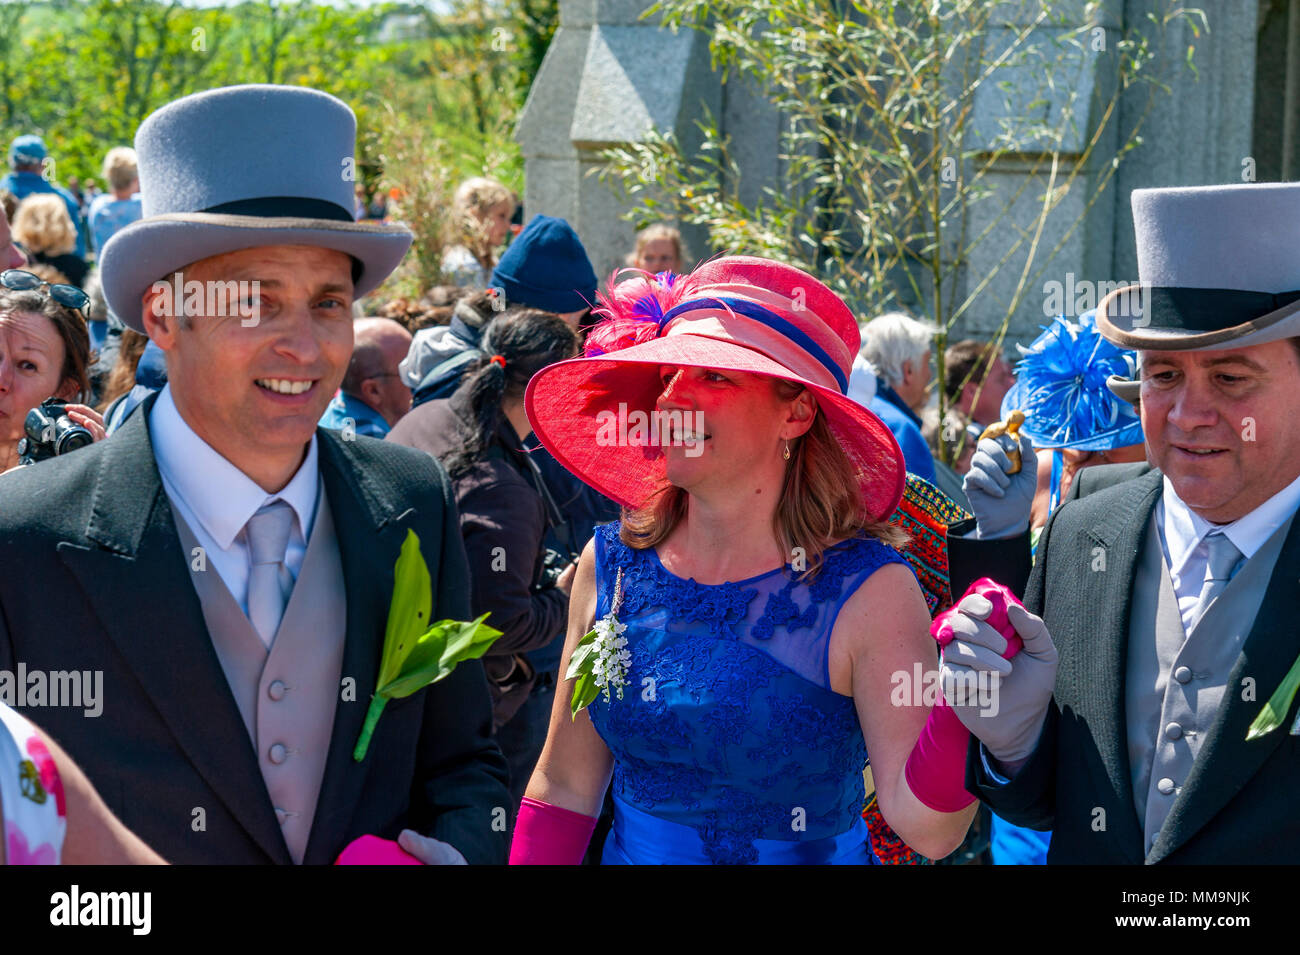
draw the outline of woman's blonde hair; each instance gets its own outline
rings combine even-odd
[[[685,269],[685,264],[688,258],[688,253],[680,232],[677,228],[661,223],[655,223],[643,229],[637,234],[635,248],[625,259],[627,266],[638,267],[638,263],[644,250],[651,242],[665,240],[672,242],[681,269]]]
[[[32,195],[20,202],[12,227],[13,237],[29,251],[36,254],[59,255],[72,252],[76,246],[76,235],[75,228],[62,198],[58,194],[44,193]]]
[[[510,189],[498,181],[484,177],[474,177],[462,183],[455,192],[448,227],[447,245],[464,245],[487,271],[495,266],[494,249],[489,245],[487,228],[484,220],[491,209],[505,202],[516,203],[516,197]]]
[[[860,485],[852,463],[832,433],[824,415],[817,412],[812,425],[802,438],[790,441],[791,452],[772,528],[785,554],[794,554],[796,547],[802,548],[808,578],[814,577],[820,568],[824,551],[840,541],[865,534],[899,549],[909,540],[900,526],[868,517],[860,499]],[[623,509],[620,536],[624,543],[635,549],[652,548],[667,538],[686,513],[688,492],[670,484],[639,509]],[[791,401],[805,390],[800,384],[769,378],[782,401]]]

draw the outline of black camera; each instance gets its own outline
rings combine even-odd
[[[538,574],[538,578],[531,588],[533,592],[538,592],[555,586],[567,567],[573,561],[569,557],[547,546],[544,550],[542,566]]]
[[[94,439],[90,431],[70,419],[65,412],[67,402],[51,397],[27,413],[25,420],[26,437],[20,440],[17,448],[21,464],[28,465],[90,445]]]

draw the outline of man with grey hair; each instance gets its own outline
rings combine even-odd
[[[320,421],[322,427],[333,428],[382,439],[411,407],[411,390],[399,374],[399,366],[410,350],[412,334],[396,321],[386,318],[364,318],[354,321],[354,346],[350,362],[339,391],[330,403]]]
[[[936,330],[932,324],[914,319],[900,312],[882,314],[863,326],[861,354],[878,370],[877,390],[868,407],[890,427],[902,450],[908,471],[931,482],[936,479],[932,455],[921,433],[922,422],[917,413],[925,404],[930,376],[930,357],[931,343]]]

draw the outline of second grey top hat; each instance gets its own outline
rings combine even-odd
[[[1135,227],[1140,284],[1112,292],[1097,307],[1097,326],[1107,339],[1125,347],[1143,350],[1210,350],[1245,347],[1300,335],[1300,187],[1300,183],[1254,183],[1234,185],[1134,190],[1131,200]]]

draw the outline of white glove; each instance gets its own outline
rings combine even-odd
[[[1028,757],[1036,746],[1052,697],[1059,655],[1041,618],[1014,604],[1007,608],[1008,621],[1024,642],[1024,648],[1009,661],[1000,656],[1007,648],[1007,640],[984,620],[993,609],[989,600],[977,593],[964,597],[950,621],[955,637],[944,649],[941,672],[945,698],[963,724],[1000,763],[1015,763]],[[974,692],[982,686],[988,693]]]
[[[1031,508],[1037,487],[1037,460],[1030,439],[1021,433],[1018,440],[1022,466],[1017,474],[1009,474],[1012,463],[1005,450],[1017,448],[1014,438],[1006,435],[980,440],[970,462],[970,468],[964,479],[963,488],[977,521],[976,538],[983,540],[1018,536],[1028,529]]]

